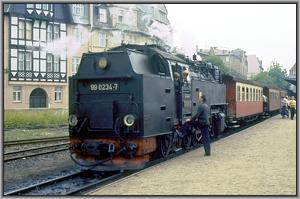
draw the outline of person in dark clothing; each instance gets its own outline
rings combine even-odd
[[[183,133],[186,134],[186,131],[190,130],[192,127],[200,129],[202,133],[202,139],[205,152],[205,156],[210,156],[211,154],[210,140],[209,129],[209,116],[210,110],[209,106],[204,102],[206,102],[206,98],[204,94],[200,94],[199,92],[199,99],[200,105],[199,103],[198,109],[196,115],[195,115],[183,125],[182,130]]]

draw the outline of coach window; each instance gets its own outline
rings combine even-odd
[[[260,102],[262,98],[261,94],[261,90],[259,90],[259,100]]]
[[[259,101],[262,101],[262,90],[259,90],[260,94],[259,92]]]
[[[249,88],[247,86],[246,91],[246,101],[249,101]]]
[[[240,101],[245,101],[245,87],[243,85],[242,90],[242,100]]]
[[[240,101],[241,97],[240,99],[240,86],[237,86],[237,94],[236,101]]]
[[[259,95],[258,97],[259,93],[258,95],[258,89],[256,89],[256,101],[259,101]]]
[[[253,101],[252,96],[252,88],[250,88],[249,94],[250,92],[249,101]]]

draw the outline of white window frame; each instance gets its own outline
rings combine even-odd
[[[162,22],[166,23],[166,15],[163,11],[159,10],[159,20]]]
[[[105,48],[107,45],[107,34],[105,33],[101,33],[100,31],[99,36],[99,47]]]
[[[79,57],[73,57],[72,62],[72,72],[73,74],[77,73],[78,68],[80,64],[81,58]]]
[[[54,101],[57,102],[62,102],[62,99],[63,91],[62,87],[55,87],[54,96]]]
[[[20,86],[15,86],[13,87],[12,98],[12,102],[21,102],[22,87]]]
[[[103,8],[98,8],[99,16],[99,22],[102,23],[107,23],[107,10]]]
[[[42,5],[41,4],[37,4],[35,5],[36,9],[42,9]]]
[[[25,31],[26,33],[25,34],[26,40],[32,40],[32,22],[30,21],[26,21],[25,27]]]
[[[26,32],[25,25],[25,21],[23,20],[19,20],[19,35],[18,33],[19,39],[25,39],[25,30]]]
[[[19,50],[18,55],[18,70],[20,71],[24,71],[25,67],[25,53],[24,52],[20,52]]]
[[[53,25],[52,24],[48,24],[47,29],[47,42],[52,42],[53,40]]]
[[[74,31],[76,32],[74,33],[77,41],[80,42],[84,41],[83,40],[83,33],[81,29],[77,27],[75,27]]]
[[[123,24],[123,21],[124,21],[124,11],[122,10],[119,11],[119,15],[118,15],[118,22],[119,24]],[[121,17],[121,18],[120,18]],[[120,20],[121,19],[121,20]]]
[[[245,91],[245,86],[240,87],[243,89],[241,89],[242,91],[241,90],[242,96],[241,101],[245,101],[245,95],[246,89]]]
[[[33,9],[34,8],[34,4],[26,4],[27,9]]]
[[[241,99],[241,89],[240,85],[237,85],[237,90],[236,94],[237,92],[236,100],[238,103]]]
[[[59,65],[60,59],[59,61],[59,56],[53,56],[53,72],[59,72]]]
[[[84,16],[84,5],[82,4],[73,4],[73,8],[72,11],[73,15],[80,16]]]
[[[25,70],[28,71],[32,71],[32,53],[30,52],[26,52],[25,55]]]
[[[42,9],[47,11],[50,10],[49,7],[49,5],[47,4],[42,4]]]
[[[54,25],[53,28],[53,39],[55,40],[60,38],[60,30],[59,25]]]
[[[46,56],[46,72],[53,72],[53,55],[49,54]]]

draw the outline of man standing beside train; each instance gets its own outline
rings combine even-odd
[[[296,112],[296,102],[294,96],[292,96],[290,101],[289,102],[290,111],[291,115],[291,119],[292,121]]]
[[[287,108],[288,104],[288,100],[284,97],[282,97],[281,104],[281,113],[283,120],[287,114],[288,117],[288,112]]]
[[[197,112],[191,119],[192,120],[186,120],[195,128],[199,127],[202,133],[202,139],[205,152],[205,156],[210,156],[211,154],[210,140],[209,129],[209,117],[210,109],[208,105],[206,103],[206,99],[205,95],[200,92],[199,95],[199,104]]]

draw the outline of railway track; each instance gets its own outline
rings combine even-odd
[[[58,136],[60,137],[56,137],[40,138],[31,139],[21,140],[5,141],[4,143],[4,147],[11,146],[21,145],[30,144],[36,144],[45,143],[61,141],[67,141],[69,140],[69,136]]]
[[[36,156],[49,154],[52,153],[63,151],[65,151],[69,149],[69,143],[67,142],[64,143],[51,145],[39,147],[30,148],[28,149],[11,151],[4,153],[4,157],[3,161],[6,162],[20,159],[24,159]]]
[[[144,169],[140,170],[122,172],[120,171],[112,173],[113,172],[101,174],[93,172],[86,170],[77,171],[71,174],[60,177],[46,181],[16,190],[5,193],[3,195],[78,195],[85,194],[93,188],[99,188],[117,180],[134,174],[150,167],[155,166],[168,160],[175,158],[192,150],[203,147],[201,143],[197,145],[186,150],[180,149],[165,158],[160,158],[152,161],[148,163]],[[246,125],[235,128],[229,129],[225,133],[220,135],[216,138],[212,138],[212,143],[219,140],[230,136],[265,120],[270,117],[266,117],[250,122]]]
[[[100,184],[108,183],[113,180],[118,179],[122,176],[122,172],[118,171],[119,172],[114,172],[106,173],[101,175],[99,174],[95,175],[95,174],[85,170],[77,170],[70,174],[62,176],[35,184],[15,190],[4,193],[5,196],[12,195],[75,195],[80,193],[85,190]]]

